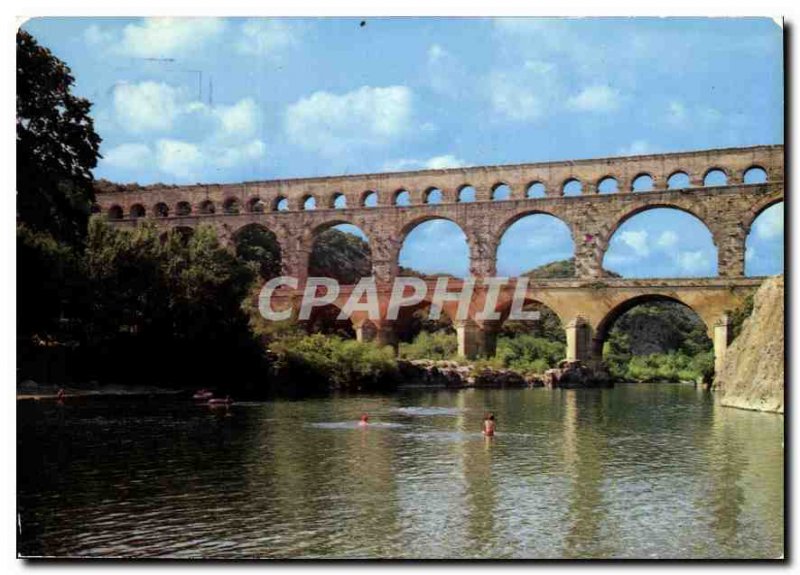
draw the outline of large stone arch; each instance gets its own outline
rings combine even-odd
[[[370,252],[370,273],[374,274],[372,253],[373,247],[373,237],[368,233],[366,224],[360,219],[341,217],[331,217],[307,227],[302,239],[302,243],[304,247],[300,255],[302,259],[300,263],[303,267],[307,276],[311,260],[311,256],[316,242],[321,234],[340,225],[350,225],[355,227],[362,231],[366,237],[366,241],[369,246]]]
[[[731,339],[731,330],[729,314],[735,302],[731,300],[731,294],[720,293],[714,296],[688,290],[684,292],[672,291],[668,293],[647,291],[633,295],[626,296],[618,292],[603,312],[588,321],[591,337],[590,349],[583,352],[590,358],[596,361],[602,360],[602,348],[615,321],[626,312],[641,304],[662,301],[676,302],[693,311],[706,327],[706,331],[714,346],[715,364],[718,368]],[[741,293],[733,299],[741,302]]]
[[[430,221],[439,220],[449,221],[459,227],[465,238],[469,256],[469,268],[472,269],[474,250],[474,227],[457,217],[453,217],[452,213],[449,213],[443,210],[441,211],[427,212],[421,215],[417,213],[409,216],[400,220],[395,228],[395,241],[391,242],[391,246],[394,264],[396,270],[399,265],[399,258],[403,247],[410,233],[420,225]]]
[[[713,245],[718,250],[717,257],[717,273],[721,274],[722,267],[719,261],[721,257],[720,249],[723,232],[715,226],[709,225],[710,219],[701,205],[688,199],[684,200],[677,199],[657,201],[629,206],[611,215],[598,229],[596,235],[592,235],[590,249],[586,250],[595,261],[591,262],[599,269],[604,269],[603,264],[612,238],[622,225],[629,220],[642,213],[656,209],[673,209],[687,214],[697,220],[709,231]]]
[[[696,309],[689,303],[676,294],[645,293],[632,296],[618,302],[606,312],[593,329],[593,356],[598,352],[602,356],[602,346],[615,322],[624,314],[637,306],[649,303],[664,302],[673,302],[681,304],[695,313],[706,326],[709,335],[713,335],[713,326],[714,320],[708,317],[704,317],[702,309]]]

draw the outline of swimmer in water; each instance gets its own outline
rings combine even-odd
[[[494,415],[491,413],[487,413],[483,422],[483,427],[482,431],[483,435],[489,437],[494,436],[496,427],[496,423]]]
[[[365,412],[364,415],[363,413],[359,422],[359,426],[366,426],[368,423],[369,417]]]

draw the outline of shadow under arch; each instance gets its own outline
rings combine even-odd
[[[351,319],[338,319],[341,309],[336,302],[312,308],[308,320],[302,320],[301,323],[308,334],[317,333],[328,335],[337,335],[345,339],[356,339],[356,332]]]
[[[712,333],[713,328],[698,311],[678,297],[661,294],[643,294],[634,296],[619,303],[606,313],[597,325],[592,336],[592,357],[596,359],[602,359],[603,353],[603,346],[616,322],[626,313],[639,306],[645,304],[669,302],[678,304],[690,310],[705,326],[707,335]]]
[[[423,332],[433,333],[444,331],[448,336],[452,336],[454,347],[457,343],[455,327],[455,311],[449,301],[443,306],[437,319],[431,319],[430,312],[433,307],[432,298],[432,293],[428,292],[422,301],[415,304],[399,308],[397,318],[395,322],[395,332],[400,343],[412,343],[417,336]]]

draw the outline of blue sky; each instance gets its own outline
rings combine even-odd
[[[357,19],[107,19],[56,18],[31,20],[24,27],[72,67],[78,93],[91,99],[104,157],[94,175],[117,181],[181,183],[235,181],[473,165],[513,163],[783,142],[782,33],[770,19],[368,19],[363,27]],[[683,213],[652,211],[632,219],[620,228],[606,257],[606,266],[625,275],[713,275],[714,251],[703,227]],[[508,231],[516,239],[501,246],[500,273],[514,273],[571,254],[570,238],[546,231],[555,223],[530,217]],[[466,267],[458,229],[434,221],[415,231],[403,253],[413,255],[414,266],[425,271],[463,272]],[[783,212],[756,225],[749,241],[748,272],[779,273],[782,269]],[[662,255],[673,234],[668,265]],[[442,251],[423,248],[434,239]]]

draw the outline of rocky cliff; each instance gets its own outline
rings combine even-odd
[[[784,413],[784,279],[782,275],[766,279],[755,294],[752,314],[743,324],[741,332],[726,352],[722,368],[715,378],[713,387],[720,392],[722,405],[747,409]]]

